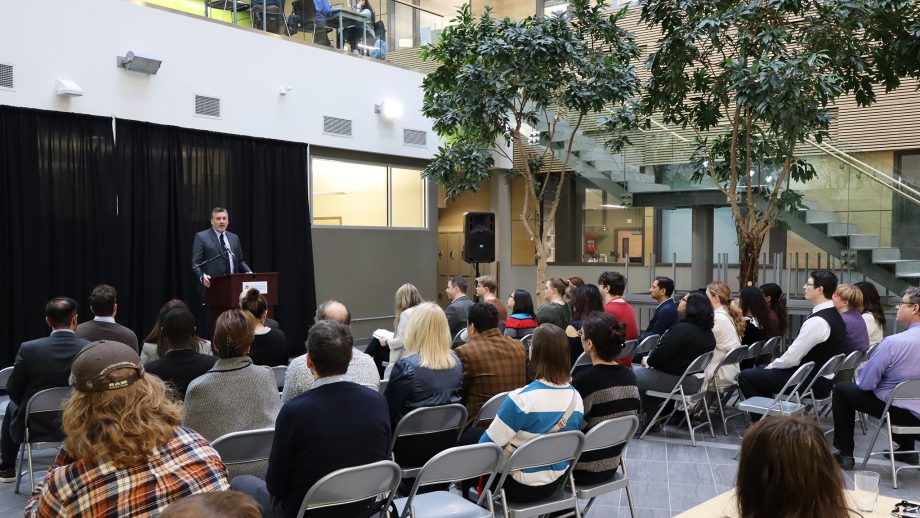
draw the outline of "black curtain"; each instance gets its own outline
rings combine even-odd
[[[120,292],[118,321],[132,328],[142,339],[150,329],[162,304],[172,298],[182,298],[194,309],[201,301],[198,286],[191,271],[191,250],[194,233],[209,226],[210,208],[222,205],[230,210],[230,230],[239,234],[247,261],[257,271],[279,271],[279,321],[294,350],[301,349],[316,306],[306,178],[307,145],[198,131],[118,119],[113,133],[112,119],[0,106],[0,235],[5,245],[0,251],[0,270],[6,274],[8,288],[0,299],[0,365],[10,365],[21,341],[48,334],[42,318],[45,301],[58,294],[73,297],[81,303],[81,322],[91,317],[85,301],[95,283],[110,283]]]

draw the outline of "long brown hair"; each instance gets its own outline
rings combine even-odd
[[[736,484],[738,509],[740,518],[803,518],[807,517],[848,518],[851,512],[847,505],[841,471],[833,457],[823,433],[815,424],[801,417],[773,416],[762,419],[748,430],[743,439]]]
[[[566,385],[570,379],[570,352],[567,337],[562,329],[552,324],[545,323],[537,327],[534,332],[530,352],[531,356],[529,366],[532,370],[535,379],[547,381],[555,385]]]
[[[732,293],[730,288],[727,284],[720,282],[712,282],[707,287],[707,292],[718,299],[720,303],[725,309],[732,322],[739,337],[743,336],[746,325],[743,318],[743,314],[740,307],[732,298]]]

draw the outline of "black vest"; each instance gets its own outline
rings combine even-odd
[[[811,314],[808,318],[820,318],[826,321],[830,327],[830,334],[826,341],[817,344],[802,358],[801,365],[810,361],[816,363],[812,372],[809,378],[813,377],[817,372],[828,360],[834,356],[847,353],[845,336],[846,332],[845,324],[838,310],[834,307],[830,307]]]

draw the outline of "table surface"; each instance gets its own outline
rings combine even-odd
[[[678,515],[677,518],[737,518],[735,491],[731,489],[709,500]],[[879,495],[875,511],[871,513],[860,512],[864,518],[890,518],[892,509],[901,499]],[[856,508],[853,498],[853,490],[846,491],[852,509]]]

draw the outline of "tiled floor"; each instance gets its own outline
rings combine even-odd
[[[738,463],[733,458],[740,443],[739,434],[744,428],[730,428],[730,437],[717,433],[715,440],[708,433],[697,437],[698,446],[690,446],[689,433],[667,426],[665,432],[632,441],[627,449],[626,460],[637,517],[663,518],[673,516],[717,495],[733,487]],[[880,458],[871,460],[867,469],[880,472],[880,493],[890,496],[920,501],[920,470],[905,470],[900,473],[898,490],[892,489],[889,465]],[[588,514],[590,518],[630,517],[625,492],[618,491],[598,498]],[[0,484],[0,517],[20,516],[28,497],[28,477],[23,480],[23,495],[13,494],[13,484]],[[55,453],[49,450],[38,453],[36,457],[38,471],[43,472]],[[870,437],[856,433],[856,452],[865,452]],[[845,472],[848,487],[852,488],[852,472]],[[881,449],[881,442],[875,449]]]

